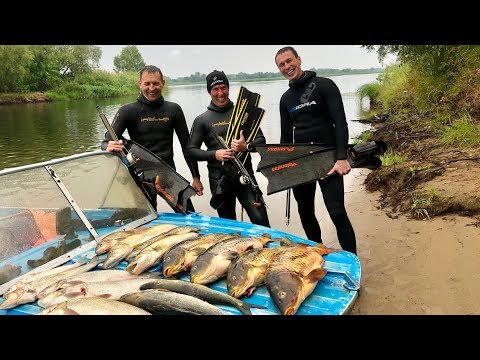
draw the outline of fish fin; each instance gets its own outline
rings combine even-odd
[[[244,315],[252,315],[251,309],[253,308],[260,309],[266,309],[266,307],[259,305],[247,303],[243,301],[239,300],[238,299],[237,306],[238,310]]]
[[[162,274],[162,272],[158,271],[149,271],[151,272],[146,272],[141,275],[141,277],[150,278],[160,278]]]
[[[63,311],[63,315],[80,315],[79,313],[69,308],[64,308]]]
[[[110,298],[113,296],[110,294],[106,293],[104,294],[96,295],[96,297],[105,298]]]
[[[315,247],[321,250],[321,254],[324,255],[334,252],[338,252],[342,251],[341,249],[329,248],[327,248],[323,243],[319,243],[315,245]]]
[[[199,247],[200,248],[195,248],[191,250],[190,250],[194,256],[198,256],[197,257],[203,254],[206,250],[207,249],[203,248]]]
[[[77,292],[71,292],[64,295],[66,298],[70,299],[84,297],[87,295],[82,291],[79,291]]]
[[[223,256],[223,258],[228,260],[232,260],[238,257],[239,255],[239,253],[235,251],[227,251]],[[248,250],[252,247],[250,247],[245,250],[246,251]]]
[[[81,285],[81,284],[85,283],[85,281],[77,280],[74,280],[70,281],[63,281],[60,285],[59,283],[59,287],[63,288],[65,287]]]
[[[313,270],[305,277],[306,281],[311,282],[316,282],[320,280],[326,275],[327,271],[323,268],[319,268]]]

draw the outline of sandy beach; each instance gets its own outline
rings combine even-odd
[[[435,217],[430,220],[417,220],[402,216],[392,219],[387,216],[385,211],[379,208],[379,192],[367,192],[363,184],[369,170],[363,169],[354,169],[345,179],[345,196],[347,209],[356,233],[358,254],[362,267],[361,287],[360,295],[351,312],[352,315],[390,314],[401,315],[453,314],[457,315],[472,314],[480,314],[480,261],[480,227],[474,226],[475,219],[458,216]],[[305,237],[296,209],[296,201],[292,201],[290,226],[285,225],[285,191],[264,197],[267,203],[271,226],[276,229],[300,236]],[[319,188],[316,190],[317,215],[322,229],[325,246],[339,248],[334,227],[324,207]],[[193,200],[196,210],[206,215],[216,216],[216,212],[208,204],[210,196],[206,174],[202,179],[207,190],[202,197],[195,196]],[[259,184],[266,193],[267,181],[260,173],[255,173]],[[170,211],[160,198],[158,211]],[[244,221],[250,221],[245,213]],[[238,206],[238,221],[241,213]]]

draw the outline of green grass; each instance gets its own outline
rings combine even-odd
[[[472,122],[468,116],[464,114],[460,119],[456,121],[450,126],[445,127],[441,137],[441,142],[445,144],[452,145],[457,145],[461,146],[474,147],[480,145],[480,130],[478,126]]]
[[[420,194],[415,192],[411,194],[411,209],[417,217],[430,219],[430,216],[428,212],[428,208],[432,205],[434,200],[437,195],[435,188],[429,188],[426,194]]]
[[[384,154],[380,156],[380,158],[382,162],[382,166],[390,166],[394,165],[399,164],[405,161],[405,158],[401,155],[392,151],[387,150]]]

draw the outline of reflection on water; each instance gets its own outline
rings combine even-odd
[[[135,100],[136,95],[113,99],[81,100],[47,103],[5,105],[0,107],[0,151],[1,155],[0,169],[19,166],[89,151],[99,150],[99,145],[105,133],[105,129],[96,112],[96,105],[100,105],[107,118],[111,121],[119,107],[124,104]],[[286,80],[263,82],[231,83],[230,98],[235,101],[240,84],[261,95],[260,105],[265,111],[262,128],[268,142],[274,143],[279,141],[280,136],[279,117],[279,99],[289,86]],[[165,94],[165,99],[179,103],[185,114],[189,128],[195,117],[204,111],[211,100],[204,84],[170,87],[169,93]],[[347,119],[353,120],[362,116],[361,105],[355,93],[359,86],[375,80],[376,74],[336,76],[332,78],[342,93]],[[178,141],[175,141],[175,158],[179,172],[188,175],[188,170],[184,164]],[[368,126],[355,122],[349,122],[350,138],[356,137]]]

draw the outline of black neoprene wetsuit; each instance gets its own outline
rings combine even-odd
[[[172,168],[176,169],[174,161],[173,144],[173,133],[176,132],[187,164],[193,177],[200,176],[197,162],[189,159],[187,152],[187,145],[189,133],[184,114],[180,106],[176,103],[164,100],[163,96],[153,102],[149,100],[141,93],[135,102],[124,105],[118,110],[112,123],[112,126],[119,139],[127,129],[131,140],[143,146],[159,157]],[[107,133],[100,147],[105,150],[111,137]],[[187,210],[194,211],[193,205],[188,198]],[[156,210],[156,194],[152,194],[152,204]]]
[[[314,71],[304,71],[303,75],[297,80],[289,83],[289,88],[282,96],[280,102],[281,130],[281,143],[302,143],[315,142],[335,145],[336,149],[337,160],[347,159],[346,153],[348,142],[348,129],[342,99],[339,89],[333,81],[327,78],[317,77]],[[336,228],[338,239],[342,249],[356,254],[356,237],[344,205],[344,187],[343,176],[332,176],[318,182],[320,186],[326,208]],[[321,230],[315,214],[315,203],[316,181],[293,188],[293,193],[297,203],[299,215],[305,232],[308,239],[318,242],[322,242]]]
[[[221,149],[214,137],[212,130],[219,136],[225,137],[233,110],[233,103],[230,101],[226,107],[220,108],[211,102],[207,108],[208,110],[195,118],[191,130],[188,145],[188,152],[191,159],[197,161],[207,161],[207,165],[209,176],[209,182],[212,195],[218,190],[217,185],[222,177],[226,172],[225,168],[233,166],[227,161],[223,166],[221,161],[216,160],[215,155],[216,150]],[[255,194],[248,185],[242,185],[237,178],[231,184],[227,192],[223,193],[224,203],[216,209],[219,217],[236,220],[236,197],[246,211],[252,223],[265,226],[270,227],[269,221],[266,209],[263,204],[257,207],[253,204],[258,201]],[[253,146],[265,143],[265,138],[260,128],[252,144]],[[245,161],[244,165],[251,177],[255,179],[250,156]],[[207,150],[200,149],[203,142],[207,148]]]

